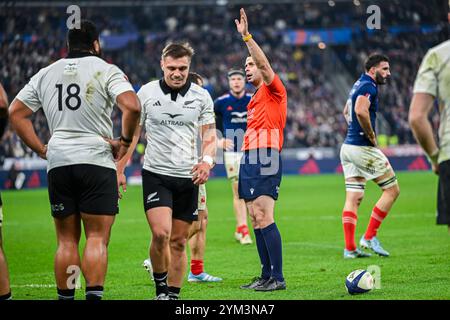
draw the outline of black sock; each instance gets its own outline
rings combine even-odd
[[[170,286],[168,288],[169,293],[168,294],[170,299],[174,300],[178,300],[180,294],[181,288]]]
[[[157,296],[162,293],[166,294],[166,296],[169,292],[168,293],[167,278],[167,271],[165,272],[159,273],[153,272],[153,275],[155,284],[156,292],[156,296]]]
[[[75,293],[75,289],[61,289],[57,288],[58,300],[74,300]]]
[[[101,300],[103,295],[103,286],[94,286],[90,287],[86,287],[86,300]]]
[[[0,301],[3,300],[10,300],[12,299],[11,292],[8,293],[4,295],[1,295],[0,297]]]

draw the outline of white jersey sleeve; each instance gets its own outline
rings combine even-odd
[[[143,127],[145,122],[146,116],[146,98],[147,96],[145,90],[143,90],[144,86],[143,85],[139,91],[138,91],[137,95],[140,101],[141,105],[141,112],[139,125],[142,127]]]
[[[106,78],[106,84],[108,93],[111,98],[116,101],[118,95],[128,91],[134,91],[134,90],[129,81],[126,75],[115,65],[111,65],[111,66],[107,73]]]
[[[417,74],[416,80],[414,86],[414,93],[427,93],[433,95],[435,98],[437,95],[437,84],[436,71],[438,67],[437,62],[438,64],[436,53],[432,51],[428,51],[423,59]]]
[[[439,132],[438,130],[439,140],[439,144],[440,150],[438,160],[439,163],[450,160],[450,73],[450,40],[448,40],[430,49],[425,56],[422,62],[417,75],[414,87],[414,93],[427,93],[435,97],[439,105],[440,117]]]
[[[39,72],[30,79],[30,80],[25,86],[18,94],[16,98],[22,102],[29,108],[34,112],[38,111],[42,106],[41,102],[40,101],[37,89],[39,80],[40,82],[41,72]]]
[[[204,89],[205,93],[205,102],[202,108],[199,119],[199,125],[206,125],[215,123],[214,103],[208,91]]]

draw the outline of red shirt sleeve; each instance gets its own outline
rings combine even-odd
[[[271,95],[277,102],[281,102],[282,98],[282,97],[286,95],[286,90],[281,80],[277,74],[275,74],[274,78],[270,84],[267,87]]]

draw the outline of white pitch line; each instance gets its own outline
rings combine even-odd
[[[22,285],[11,285],[11,288],[56,288],[56,285],[54,284],[26,284]]]

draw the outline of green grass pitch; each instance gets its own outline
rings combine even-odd
[[[255,245],[242,246],[233,239],[235,224],[232,206],[231,187],[226,179],[212,179],[207,185],[208,195],[209,221],[205,262],[205,271],[224,278],[223,283],[184,283],[182,291],[183,299],[371,299],[450,299],[450,236],[446,227],[435,225],[435,206],[437,178],[429,172],[398,173],[401,192],[400,197],[380,229],[379,236],[384,246],[392,254],[388,259],[375,256],[368,259],[346,260],[342,259],[343,247],[343,236],[341,216],[345,193],[342,175],[304,176],[284,176],[280,191],[280,198],[276,205],[276,219],[283,241],[284,270],[288,289],[284,291],[265,293],[240,290],[240,286],[259,273],[259,261]],[[47,190],[13,191],[2,192],[4,203],[4,245],[9,265],[13,296],[16,299],[56,299],[53,271],[53,259],[56,246],[54,227],[49,211]],[[154,286],[142,266],[143,259],[147,258],[150,232],[143,212],[140,187],[129,187],[114,225],[109,250],[109,264],[104,299],[150,299],[154,297]],[[379,267],[381,272],[381,288],[359,296],[349,296],[344,287],[345,276],[355,269],[364,269],[372,265]],[[372,208],[380,193],[376,185],[369,182],[360,211],[356,235],[357,241],[366,228]],[[77,290],[76,299],[84,299],[84,290]]]

